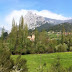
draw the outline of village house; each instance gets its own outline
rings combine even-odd
[[[27,38],[31,40],[29,41],[34,41],[35,39],[35,35],[34,34],[27,37]]]

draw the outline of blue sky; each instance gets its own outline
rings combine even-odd
[[[2,15],[2,16],[6,14],[7,14],[13,10],[27,9],[41,10],[47,10],[51,11],[55,13],[61,14],[67,17],[68,17],[72,16],[72,0],[0,0],[0,15]]]
[[[7,18],[10,17],[13,15],[16,15],[14,13],[22,12],[22,10],[33,10],[42,11],[38,13],[38,14],[42,16],[41,14],[43,14],[43,12],[47,13],[50,13],[51,16],[52,13],[54,16],[54,18],[58,16],[59,16],[58,19],[60,18],[61,19],[62,18],[67,19],[63,17],[72,17],[72,0],[0,0],[0,26],[4,26],[3,25],[7,27],[7,24],[9,27],[9,22],[8,24],[9,20],[8,22],[4,21],[9,19]],[[43,10],[47,10],[47,11],[43,11]],[[44,16],[46,16],[46,15],[42,15]],[[49,17],[52,18],[52,16]],[[49,15],[49,14],[46,14],[48,15]]]

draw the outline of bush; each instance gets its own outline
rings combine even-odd
[[[64,43],[63,45],[61,44],[60,44],[55,47],[57,52],[66,52],[68,47],[67,44]]]
[[[0,53],[0,72],[9,72],[13,69],[14,63],[14,62],[10,57],[11,55],[9,51],[2,50],[2,53]]]
[[[15,63],[14,67],[14,71],[21,72],[28,72],[28,69],[26,63],[28,62],[24,59],[21,59],[21,56],[18,56]]]
[[[14,61],[11,57],[11,55],[10,51],[6,48],[2,48],[2,50],[0,47],[0,72],[28,72],[28,69],[26,63],[28,62],[24,59],[21,59],[21,56],[18,57],[15,63]]]
[[[44,53],[45,51],[45,45],[40,43],[38,43],[37,46],[37,53]]]
[[[54,52],[54,48],[51,44],[50,46],[49,44],[48,53],[53,53]]]
[[[70,51],[72,51],[72,45],[70,48]]]

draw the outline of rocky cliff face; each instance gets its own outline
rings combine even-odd
[[[58,20],[47,18],[43,17],[33,13],[30,11],[24,16],[25,25],[26,24],[27,24],[29,29],[35,29],[33,28],[38,27],[46,23],[53,24],[53,25],[58,24],[66,22],[62,20]]]

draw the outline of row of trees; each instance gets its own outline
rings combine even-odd
[[[9,34],[6,32],[4,32],[4,27],[2,30],[2,36],[1,34],[0,42],[5,44],[6,47],[10,47],[9,48],[12,54],[26,54],[41,53],[48,53],[57,52],[61,52],[72,51],[72,37],[71,39],[72,35],[69,35],[65,36],[65,31],[64,26],[62,30],[61,38],[57,39],[50,39],[46,31],[44,30],[41,32],[40,32],[36,29],[31,32],[28,30],[27,24],[24,24],[24,19],[22,15],[19,22],[19,24],[18,26],[14,19],[13,18],[12,24],[12,28],[10,33]],[[34,34],[35,36],[35,40],[34,41],[30,41],[27,37],[30,35],[31,35]]]
[[[27,37],[28,35],[28,29],[27,25],[24,25],[24,20],[22,16],[20,19],[20,21],[19,26],[16,25],[18,24],[16,24],[14,19],[13,18],[12,25],[12,29],[10,34],[9,35],[8,39],[9,45],[11,52],[16,53],[20,53],[21,51],[21,53],[25,52],[26,48],[27,48],[27,44],[29,44],[28,41]]]
[[[65,31],[64,26],[62,30],[61,38],[57,39],[50,39],[48,36],[47,32],[44,30],[41,32],[40,33],[37,29],[33,30],[35,31],[29,32],[28,28],[26,24],[24,24],[24,22],[23,15],[20,19],[19,25],[18,26],[13,18],[12,24],[12,28],[10,33],[9,34],[6,32],[4,32],[4,27],[2,30],[2,34],[0,38],[0,72],[13,72],[17,71],[22,72],[28,72],[28,69],[26,63],[27,61],[25,59],[21,59],[21,56],[18,57],[15,62],[13,61],[15,60],[11,59],[11,53],[14,54],[29,54],[42,53],[46,53],[61,52],[72,51],[72,35],[68,34],[69,35],[65,36]],[[60,58],[57,58],[53,64],[51,65],[51,69],[50,69],[51,71],[46,70],[48,71],[46,72],[72,72],[72,68],[70,67],[69,69],[65,69],[65,68],[61,66],[60,62]],[[31,35],[33,34],[35,35],[35,39],[34,41],[30,41],[27,37],[30,35]],[[47,65],[45,63],[42,67],[42,68],[40,68],[36,71],[39,72],[37,71],[42,72],[43,72],[43,68],[43,67]]]

